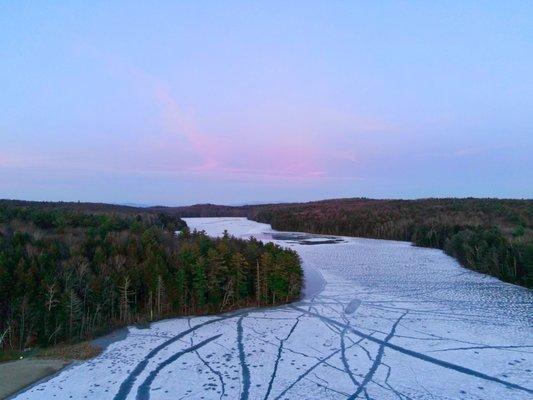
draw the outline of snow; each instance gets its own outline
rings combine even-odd
[[[409,243],[355,238],[334,238],[315,235],[275,233],[269,226],[239,218],[197,218],[185,220],[189,226],[219,237],[227,229],[230,234],[244,238],[252,236],[295,249],[302,257],[307,282],[303,300],[291,305],[267,309],[249,309],[216,316],[171,319],[152,324],[149,329],[130,328],[126,338],[110,345],[102,355],[90,361],[75,365],[59,375],[20,394],[17,399],[233,399],[526,399],[533,398],[533,334],[532,319],[533,291],[464,269],[455,261],[438,250],[413,247]]]

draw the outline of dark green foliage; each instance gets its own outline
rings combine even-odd
[[[36,345],[45,346],[66,341],[73,342],[89,338],[121,325],[181,315],[213,313],[253,305],[273,305],[299,298],[302,281],[302,272],[299,259],[295,252],[255,240],[240,240],[227,235],[219,239],[213,239],[200,232],[189,232],[183,221],[174,216],[151,212],[84,211],[47,204],[0,202],[0,348],[6,351]],[[173,231],[183,230],[177,237]]]
[[[465,267],[495,276],[503,280],[531,287],[533,286],[533,201],[526,200],[467,199],[388,200],[352,199],[331,200],[313,203],[255,206],[254,211],[248,213],[248,217],[258,221],[270,223],[277,230],[294,231],[412,241],[415,245],[442,249],[448,254],[459,260]]]
[[[529,287],[533,287],[533,200],[511,200],[464,198],[405,200],[377,200],[362,198],[350,199],[337,199],[306,203],[272,204],[239,207],[219,206],[209,204],[165,209],[177,215],[188,216],[245,216],[256,221],[269,223],[277,230],[293,231],[411,241],[416,245],[442,249],[457,259],[466,267],[495,276],[504,280]]]

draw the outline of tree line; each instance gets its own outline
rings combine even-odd
[[[256,209],[249,217],[260,222],[270,223],[274,229],[290,231],[303,231],[315,233],[410,241],[415,245],[441,249],[456,259],[465,267],[494,276],[500,279],[533,288],[533,200],[465,199],[385,200],[355,199],[344,199],[293,205],[271,206]]]
[[[465,267],[494,276],[506,281],[533,288],[533,200],[523,200],[456,198],[408,200],[381,200],[362,198],[350,198],[301,203],[269,204],[238,207],[219,206],[210,204],[176,208],[166,210],[177,215],[198,216],[245,216],[253,220],[271,224],[274,229],[288,231],[301,231],[314,233],[409,241],[416,245],[441,249],[456,259]]]
[[[202,232],[190,232],[182,220],[170,214],[111,209],[83,211],[81,207],[64,207],[52,204],[15,203],[0,200],[0,350],[18,350],[33,346],[47,346],[62,342],[74,342],[94,337],[116,327],[174,316],[215,313],[248,306],[268,306],[288,302],[299,298],[302,284],[302,271],[298,255],[293,251],[253,239],[239,240],[226,234],[221,238],[210,238]]]

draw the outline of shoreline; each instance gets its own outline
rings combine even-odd
[[[59,359],[50,359],[29,358],[25,359],[0,363],[0,399],[11,399],[32,387],[50,379],[74,364],[76,362]]]
[[[57,376],[70,368],[97,357],[111,345],[126,339],[129,331],[128,327],[123,327],[87,342],[99,349],[98,353],[92,357],[84,359],[77,358],[45,357],[32,356],[24,359],[2,362],[0,364],[0,400],[14,399],[19,395]],[[231,314],[236,312],[253,309],[268,309],[278,307],[287,304],[297,304],[307,298],[315,295],[323,289],[324,281],[319,272],[313,270],[317,276],[314,278],[315,283],[308,287],[313,290],[309,292],[302,291],[302,297],[294,302],[265,307],[244,307],[216,314],[192,315],[196,317]],[[192,316],[178,316],[150,322],[147,326],[131,325],[140,328],[148,329],[154,324],[172,319],[190,318]]]
[[[89,343],[93,346],[98,349],[98,353],[93,357],[85,359],[53,357],[36,357],[34,356],[18,360],[8,361],[0,363],[0,399],[12,399],[30,389],[55,377],[66,370],[85,361],[96,357],[108,348],[111,344],[121,341],[127,337],[128,331],[128,327],[119,328],[103,336],[90,340]]]

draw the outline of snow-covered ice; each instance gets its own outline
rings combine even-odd
[[[149,329],[130,328],[126,338],[109,346],[105,352],[93,360],[73,366],[57,376],[18,395],[17,399],[376,399],[533,399],[533,332],[532,319],[533,291],[464,269],[455,261],[438,250],[414,247],[405,242],[273,232],[269,226],[239,218],[186,218],[189,227],[207,231],[211,235],[221,235],[225,229],[237,237],[256,236],[297,250],[303,261],[307,282],[303,300],[295,304],[268,309],[251,309],[215,316],[171,319],[152,324]]]

